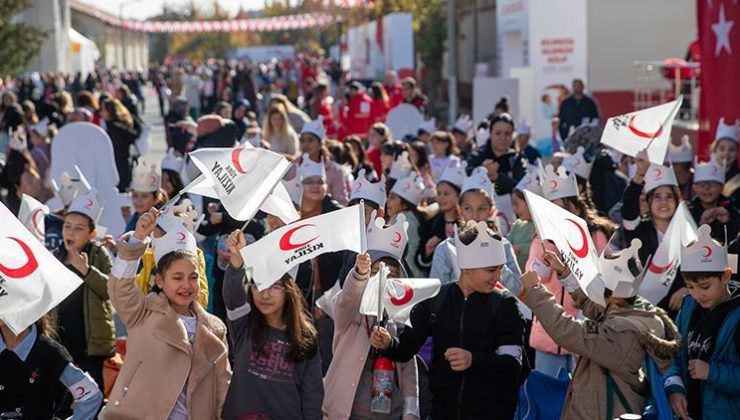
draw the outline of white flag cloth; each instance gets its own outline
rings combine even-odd
[[[210,181],[218,199],[222,202],[224,207],[234,219],[243,221],[251,219],[276,185],[282,178],[289,166],[288,161],[282,156],[264,149],[236,147],[231,149],[221,148],[205,148],[194,151],[190,155],[194,163]],[[196,192],[186,187],[186,191]]]
[[[401,324],[411,325],[409,319],[411,311],[416,304],[437,295],[441,287],[440,279],[420,278],[409,278],[399,279],[391,278],[386,280],[382,300],[382,307],[387,313],[389,318],[395,322]],[[360,311],[363,315],[377,316],[378,308],[379,274],[369,279],[363,295]]]
[[[341,291],[341,286],[339,281],[337,281],[332,288],[327,291],[320,297],[316,301],[316,306],[324,312],[332,319],[334,319],[334,312],[336,307],[336,303],[337,297]]]
[[[0,204],[0,218],[3,222],[0,226],[0,318],[17,335],[57,305],[82,284],[82,280],[75,274],[69,270],[48,251],[4,205]]]
[[[682,103],[682,97],[672,102],[638,111],[609,118],[602,133],[601,142],[623,153],[633,157],[647,147],[648,161],[662,165],[665,159],[672,129],[672,123]]]
[[[579,217],[541,197],[529,191],[523,191],[538,233],[542,240],[551,240],[560,252],[564,263],[576,277],[583,292],[594,302],[604,305],[604,283],[599,274],[598,261],[598,254],[588,229],[587,223]]]
[[[272,190],[265,199],[259,208],[266,213],[271,214],[281,219],[284,223],[288,224],[300,219],[300,216],[295,208],[288,192],[282,182],[277,182]],[[182,193],[186,192],[203,196],[219,199],[213,179],[207,176],[195,180],[184,188]]]
[[[45,239],[45,216],[49,214],[49,208],[32,197],[23,193],[18,214],[18,218],[21,222],[37,239],[43,243]]]
[[[244,259],[246,267],[251,268],[254,280],[259,290],[263,290],[269,287],[283,276],[292,267],[325,253],[349,250],[360,253],[361,249],[361,235],[365,228],[362,218],[364,213],[360,205],[350,207],[317,216],[284,226],[276,230],[254,243],[242,249],[241,253]]]
[[[673,282],[681,261],[681,248],[697,238],[696,230],[688,220],[692,220],[691,215],[685,203],[683,201],[677,208],[665,234],[650,262],[643,281],[638,291],[639,295],[656,305],[666,296]]]
[[[514,223],[517,219],[516,215],[513,209],[511,194],[506,194],[504,195],[495,195],[494,201],[496,208],[496,217],[501,236],[507,237]]]

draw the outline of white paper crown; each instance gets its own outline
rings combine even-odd
[[[164,157],[161,163],[161,169],[173,171],[177,173],[181,173],[185,166],[185,161],[184,157],[176,155],[174,149],[170,148],[167,153]]]
[[[60,181],[59,185],[55,180],[52,179],[52,185],[55,192],[62,202],[65,207],[69,206],[75,197],[79,195],[85,195],[92,189],[89,183],[82,173],[79,167],[75,165],[76,178],[71,177],[69,173],[63,171],[60,175]]]
[[[726,124],[723,116],[719,121],[717,127],[715,138],[715,140],[724,139],[722,138],[730,139],[737,143],[740,142],[740,126],[739,128],[740,121],[737,120],[731,125]]]
[[[551,201],[559,198],[572,197],[579,197],[577,181],[574,173],[568,174],[566,170],[563,166],[558,166],[558,170],[557,174],[550,163],[545,168],[541,178],[543,197]]]
[[[476,239],[468,245],[464,245],[459,238],[458,229],[455,229],[455,241],[457,252],[458,265],[460,269],[470,269],[492,267],[503,265],[506,261],[504,246],[502,239],[490,236],[487,231],[487,224],[483,222],[468,221],[467,227],[477,226],[478,233]]]
[[[562,163],[565,168],[571,172],[573,172],[577,175],[584,179],[589,179],[591,171],[593,166],[593,162],[589,162],[585,159],[583,155],[586,150],[581,146],[579,146],[576,151],[576,153],[569,156],[564,159]]]
[[[473,171],[465,180],[462,187],[461,194],[467,191],[477,189],[483,190],[491,197],[493,197],[494,191],[494,186],[490,179],[486,168],[482,167],[476,167]]]
[[[321,118],[317,119],[304,124],[301,131],[301,134],[308,133],[313,135],[323,141],[326,137],[326,132]]]
[[[93,188],[90,191],[83,195],[77,195],[72,201],[67,212],[68,213],[74,212],[83,214],[91,218],[96,225],[98,222],[102,211],[102,207],[97,196],[97,190]]]
[[[451,129],[466,134],[470,132],[473,126],[473,122],[469,115],[461,115],[457,120]]]
[[[434,118],[432,118],[428,120],[424,120],[419,124],[418,131],[423,131],[430,134],[434,132],[436,129],[436,118],[432,117]]]
[[[141,192],[157,192],[161,187],[161,171],[156,164],[148,165],[146,161],[141,161],[134,166],[132,172],[132,180],[130,186],[131,190]]]
[[[606,288],[612,291],[612,296],[622,298],[629,298],[635,296],[644,278],[645,268],[637,275],[633,274],[629,267],[629,261],[632,259],[639,262],[639,257],[638,252],[642,245],[641,241],[635,238],[632,241],[629,248],[622,250],[616,258],[609,258],[607,247],[600,257],[598,262],[601,276],[604,282]]]
[[[668,149],[668,154],[670,162],[675,163],[685,163],[693,161],[693,151],[691,143],[688,135],[684,135],[681,140],[682,142],[681,146],[676,146],[669,142]]]
[[[195,254],[197,253],[197,247],[195,238],[187,229],[183,224],[179,226],[175,226],[163,236],[152,240],[152,245],[155,262],[157,264],[162,257],[171,252],[179,250],[185,250],[190,251]]]
[[[674,171],[672,167],[667,167],[651,163],[649,168],[645,176],[645,185],[644,189],[646,193],[651,191],[658,187],[667,185],[670,186],[678,186]]]
[[[362,199],[370,201],[378,205],[380,208],[384,208],[386,203],[386,179],[384,175],[382,176],[380,181],[374,183],[368,180],[365,175],[365,169],[360,169],[357,179],[353,183],[353,184],[350,196],[350,201],[358,199]]]
[[[537,175],[531,173],[527,173],[519,182],[514,188],[522,192],[529,191],[538,195],[542,196],[543,192]]]
[[[708,162],[699,163],[695,165],[693,181],[694,183],[707,181],[708,182],[716,182],[721,184],[725,183],[725,163],[720,163],[718,157],[713,152]]]
[[[708,225],[703,225],[698,228],[696,241],[687,247],[683,247],[681,251],[681,272],[695,272],[710,273],[723,271],[729,267],[728,260],[728,253],[726,247],[720,244],[711,237],[711,227]]]
[[[205,215],[199,217],[194,205],[190,199],[186,198],[180,202],[180,204],[168,206],[163,214],[158,219],[157,224],[166,232],[180,225],[184,225],[191,233],[194,233]]]
[[[518,123],[516,127],[516,133],[519,135],[530,135],[531,133],[531,126],[527,124],[526,120],[522,119],[518,122]]]
[[[490,132],[483,128],[479,128],[476,132],[475,138],[476,140],[476,144],[478,148],[485,146],[490,139]]]
[[[415,205],[419,204],[423,196],[425,188],[423,181],[415,172],[411,172],[404,178],[397,180],[391,189],[391,193],[394,193],[409,202]]]
[[[399,155],[395,158],[391,165],[389,176],[392,179],[398,180],[406,177],[410,173],[412,172],[413,168],[409,157],[408,152],[404,151]]]
[[[300,205],[301,203],[302,190],[301,179],[297,166],[297,162],[294,161],[293,168],[287,171],[285,177],[281,180],[281,181],[288,192],[294,204]],[[293,177],[289,179],[285,179],[287,178],[292,171]]]
[[[370,250],[386,252],[390,254],[399,260],[403,260],[403,256],[408,240],[408,236],[407,232],[409,224],[404,214],[398,214],[394,224],[384,227],[385,222],[383,218],[376,218],[376,211],[373,211],[371,217],[372,222],[368,224],[367,231],[367,249]]]
[[[447,182],[458,187],[461,191],[466,178],[465,169],[461,166],[447,166],[444,170],[437,184],[443,182]]]
[[[320,162],[315,162],[310,159],[308,154],[304,154],[301,161],[298,171],[299,175],[301,181],[308,178],[317,176],[325,180],[326,176],[324,161],[322,157]]]

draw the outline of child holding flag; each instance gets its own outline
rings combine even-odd
[[[127,222],[126,231],[133,231],[139,216],[152,208],[159,208],[165,204],[169,199],[167,195],[161,187],[161,180],[162,176],[160,168],[156,165],[149,166],[146,162],[142,161],[133,168],[130,188],[131,192],[131,201],[135,212]]]
[[[134,233],[125,235],[119,243],[119,252],[112,269],[108,290],[115,307],[128,332],[126,358],[109,398],[109,402],[100,415],[101,419],[135,418],[178,419],[214,419],[220,416],[231,374],[226,339],[226,328],[218,318],[207,313],[198,302],[199,277],[195,239],[183,225],[168,230],[164,236],[151,240],[149,236],[156,229],[159,212],[154,208],[140,216]],[[149,295],[144,295],[134,282],[139,260],[152,242],[157,270],[156,286]]]
[[[302,295],[291,274],[287,273],[279,280],[263,291],[259,291],[255,284],[247,276],[240,250],[247,245],[242,230],[235,230],[227,240],[231,253],[230,264],[224,276],[224,299],[227,309],[235,356],[235,374],[230,384],[221,418],[230,420],[237,419],[271,418],[280,419],[320,419],[323,396],[321,361],[318,346],[318,334],[309,317]],[[245,277],[251,286],[245,288]]]

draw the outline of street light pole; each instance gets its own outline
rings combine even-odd
[[[447,48],[448,70],[447,79],[448,77],[448,90],[449,112],[448,117],[449,125],[453,125],[457,117],[458,102],[457,87],[457,49],[455,33],[456,15],[456,9],[455,0],[447,0]]]

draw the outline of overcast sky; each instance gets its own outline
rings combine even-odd
[[[82,0],[81,1],[115,14],[119,14],[119,5],[125,2],[124,11],[124,17],[138,19],[142,20],[161,12],[163,4],[167,4],[171,6],[179,6],[187,4],[189,0],[144,0],[140,1],[128,0],[108,0],[104,1]],[[264,0],[218,0],[219,4],[233,14],[237,12],[240,5],[246,10],[257,10],[262,8],[264,4]],[[195,3],[204,7],[211,8],[214,0],[195,0]]]

